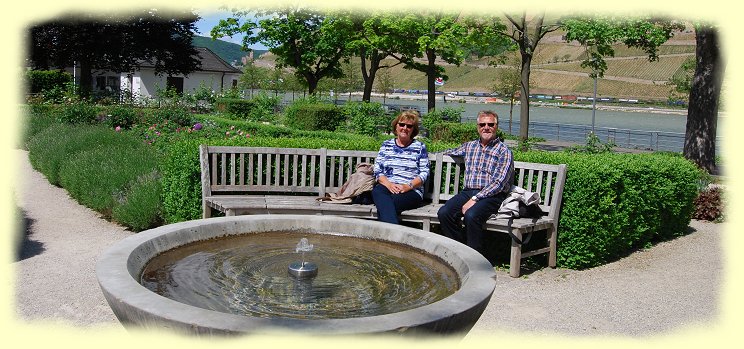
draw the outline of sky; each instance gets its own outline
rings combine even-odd
[[[203,11],[198,10],[194,11],[202,18],[196,22],[197,35],[209,37],[211,29],[218,24],[219,20],[228,18],[232,14],[228,11],[209,11],[205,10]],[[219,38],[221,40],[238,44],[242,44],[243,35],[235,35],[237,36]],[[251,46],[252,49],[264,50],[267,49],[264,45],[256,44]]]

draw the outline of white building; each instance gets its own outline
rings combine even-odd
[[[117,73],[109,71],[92,70],[93,91],[129,91],[132,96],[143,97],[154,97],[158,89],[172,88],[181,93],[192,93],[202,85],[216,92],[220,92],[237,86],[239,77],[242,73],[240,70],[230,65],[209,49],[202,47],[196,47],[201,63],[201,68],[187,75],[157,75],[153,65],[146,63],[141,65],[139,70],[128,73]],[[65,69],[74,76],[76,85],[80,83],[80,67]]]

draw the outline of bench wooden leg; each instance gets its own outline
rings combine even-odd
[[[548,266],[552,268],[556,268],[557,252],[557,225],[554,225],[549,232],[549,242],[548,240],[549,248],[549,255]]]
[[[225,213],[226,216],[235,216],[236,214],[235,210],[233,209],[227,209]]]
[[[211,216],[211,206],[210,208],[207,204],[203,203],[202,208],[203,214],[203,218],[210,218]]]
[[[522,248],[521,242],[523,237],[520,231],[511,232],[510,236],[512,237],[511,246],[510,264],[509,271],[509,275],[512,277],[520,277],[521,260]]]
[[[422,221],[422,230],[429,232],[431,231],[431,223],[430,219],[426,218],[425,217]]]

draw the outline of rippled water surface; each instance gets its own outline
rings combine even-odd
[[[459,280],[454,270],[437,258],[403,245],[334,234],[303,234],[295,232],[272,232],[241,235],[195,243],[168,251],[151,260],[142,273],[141,283],[150,290],[177,301],[199,307],[229,313],[262,317],[319,318],[346,318],[379,315],[411,309],[438,301],[454,293],[459,288]],[[302,260],[302,255],[294,250],[301,237],[307,237],[315,249],[305,255],[305,260],[317,264],[319,272],[317,277],[307,280],[300,280],[288,275],[288,264]]]

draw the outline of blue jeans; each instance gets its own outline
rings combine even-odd
[[[380,221],[395,224],[399,224],[398,216],[402,211],[416,208],[420,206],[423,200],[416,191],[412,190],[401,194],[392,194],[384,185],[378,184],[374,186],[372,193],[372,197],[377,209],[378,219]]]
[[[506,193],[501,193],[491,197],[480,199],[463,215],[461,208],[469,199],[480,191],[479,189],[465,189],[445,202],[444,206],[439,209],[438,214],[441,230],[443,235],[463,243],[480,252],[482,247],[483,224],[493,214],[497,212],[501,204],[506,197]],[[464,232],[461,222],[462,217],[463,219],[465,228]]]

